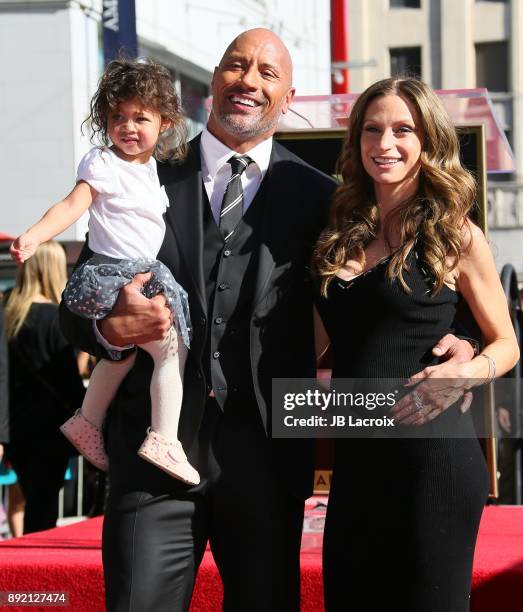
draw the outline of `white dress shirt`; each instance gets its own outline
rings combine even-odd
[[[214,219],[218,226],[223,196],[227,183],[232,175],[231,166],[228,161],[232,155],[239,154],[220,141],[204,127],[202,132],[200,145],[202,176]],[[242,174],[241,178],[244,195],[243,206],[244,214],[252,202],[268,169],[272,148],[272,136],[241,155],[247,155],[256,163],[251,163]],[[114,358],[120,351],[134,347],[132,345],[121,347],[110,344],[101,334],[95,321],[93,321],[94,334],[99,342]]]
[[[77,182],[83,180],[96,190],[97,195],[89,208],[89,248],[95,253],[118,259],[144,259],[155,260],[163,242],[165,234],[165,222],[163,216],[169,204],[168,196],[159,182],[156,159],[151,156],[147,162],[135,164],[120,158],[109,147],[94,147],[84,156],[79,165],[77,173]]]
[[[202,177],[214,219],[219,224],[221,205],[227,184],[232,174],[231,166],[228,162],[231,156],[240,154],[221,142],[204,127],[201,136],[201,155]],[[247,155],[255,162],[248,166],[241,176],[243,192],[243,212],[244,214],[252,202],[268,169],[272,148],[272,138],[268,138],[241,155]]]

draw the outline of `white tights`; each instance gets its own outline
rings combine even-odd
[[[153,430],[168,439],[176,441],[183,394],[183,377],[187,353],[187,349],[180,334],[172,326],[166,338],[158,341],[153,341],[138,345],[150,354],[155,363],[150,385],[151,403],[151,426]],[[101,428],[108,408],[114,398],[121,383],[134,364],[137,353],[133,353],[129,358],[119,361],[101,360],[93,370],[81,410],[84,417],[96,427]]]

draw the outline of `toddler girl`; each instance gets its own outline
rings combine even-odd
[[[109,314],[118,297],[119,290],[138,273],[152,272],[151,279],[144,287],[144,295],[150,298],[162,292],[173,314],[174,322],[166,339],[139,345],[153,357],[154,367],[151,382],[151,427],[137,454],[171,475],[189,484],[199,484],[199,475],[189,463],[177,436],[182,397],[183,372],[190,340],[190,325],[187,295],[164,264],[155,259],[165,234],[163,215],[169,203],[164,189],[160,187],[154,154],[159,160],[172,156],[164,141],[165,133],[171,130],[180,143],[174,154],[180,158],[185,149],[185,128],[180,106],[168,70],[150,61],[115,60],[108,64],[92,101],[89,119],[94,136],[99,134],[106,146],[92,148],[79,163],[76,186],[67,197],[50,208],[41,220],[15,240],[11,248],[12,258],[21,263],[33,255],[38,245],[61,233],[89,209],[89,246],[94,255],[74,271],[62,298],[71,311],[85,318],[97,320]],[[62,432],[91,463],[104,470],[109,466],[102,435],[102,427],[106,412],[121,382],[134,364],[136,352],[123,361],[119,351],[109,351],[113,361],[102,359],[95,368],[81,409],[61,427]]]

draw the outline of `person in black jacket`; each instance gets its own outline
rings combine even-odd
[[[0,300],[0,463],[7,470],[7,474],[10,476],[11,468],[8,457],[9,426],[8,351],[4,319],[4,309],[3,304]],[[17,537],[23,535],[23,522],[25,503],[18,481],[7,485],[7,520],[10,532],[13,537]]]
[[[5,332],[3,304],[0,300],[0,465],[6,457],[6,446],[9,440],[9,418],[8,395],[8,359],[7,344]]]
[[[8,400],[8,360],[7,345],[5,331],[3,306],[0,301],[0,464],[4,456],[5,446],[9,440],[9,423]]]
[[[68,461],[74,450],[59,431],[58,426],[81,405],[84,389],[77,367],[73,348],[65,339],[59,327],[58,304],[66,279],[65,253],[58,243],[50,241],[41,245],[34,256],[19,269],[15,286],[6,303],[5,322],[9,348],[9,385],[10,441],[8,453],[26,501],[24,521],[24,534],[55,527],[58,515],[58,494],[63,484]]]
[[[208,540],[224,584],[224,609],[230,611],[291,612],[299,609],[299,559],[304,501],[312,492],[313,472],[312,440],[271,440],[271,384],[274,377],[314,377],[316,369],[313,330],[312,288],[308,272],[313,246],[325,222],[335,182],[272,140],[279,117],[286,112],[294,95],[291,58],[281,39],[267,29],[253,29],[238,36],[229,46],[214,72],[212,83],[213,107],[206,129],[189,144],[189,153],[182,165],[159,164],[160,180],[170,198],[164,243],[158,255],[188,292],[194,332],[184,377],[184,394],[179,433],[181,440],[203,480],[193,489],[171,480],[135,455],[150,418],[149,382],[153,364],[147,354],[139,350],[134,368],[124,381],[108,416],[107,430],[111,488],[104,524],[103,555],[108,610],[188,610],[197,570]],[[111,344],[122,347],[162,337],[170,327],[170,316],[161,295],[147,301],[139,292],[148,275],[139,275],[123,290],[111,315],[102,320],[97,330],[61,306],[62,329],[75,345],[102,357]],[[242,207],[230,235],[227,214],[236,206]],[[227,183],[234,183],[239,204],[226,193]],[[233,170],[239,156],[244,168]],[[84,250],[80,262],[90,255]]]

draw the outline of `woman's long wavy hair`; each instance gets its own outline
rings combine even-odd
[[[152,108],[171,123],[171,127],[160,135],[153,156],[159,160],[180,160],[185,157],[187,149],[187,129],[180,100],[174,88],[172,76],[167,68],[149,59],[140,59],[136,60],[121,58],[112,61],[107,65],[98,83],[98,88],[91,101],[89,117],[83,122],[91,128],[91,143],[110,144],[107,132],[109,114],[116,108],[118,104],[136,98],[146,107]]]
[[[67,280],[65,252],[61,245],[55,241],[51,240],[41,244],[33,255],[18,269],[15,286],[10,294],[5,307],[5,320],[6,334],[8,339],[15,337],[18,333],[26,320],[31,304],[40,295],[58,305]]]
[[[313,256],[313,268],[322,281],[322,294],[326,295],[329,282],[350,258],[365,264],[364,250],[378,234],[381,221],[372,180],[364,169],[361,157],[360,142],[365,114],[370,103],[379,96],[398,95],[408,102],[416,112],[422,145],[419,186],[416,194],[394,210],[387,220],[384,228],[386,240],[390,223],[395,222],[399,230],[400,246],[392,255],[387,267],[387,275],[390,280],[397,278],[406,292],[411,292],[403,277],[403,271],[408,269],[407,258],[416,241],[420,247],[424,266],[433,279],[433,294],[441,290],[446,275],[455,268],[462,253],[466,246],[463,232],[465,219],[474,202],[475,194],[475,180],[460,162],[457,132],[436,94],[424,83],[412,77],[392,77],[373,84],[358,97],[350,113],[347,132],[337,164],[337,172],[342,176],[342,183],[335,192],[328,225],[319,238]]]

